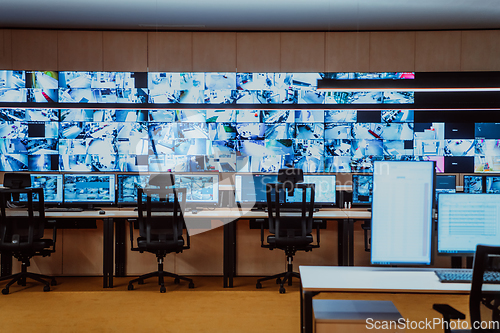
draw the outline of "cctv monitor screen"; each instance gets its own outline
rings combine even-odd
[[[192,206],[217,206],[219,202],[219,174],[212,174],[200,173],[198,174],[175,174],[175,187],[187,188],[186,195],[186,204]]]
[[[485,183],[486,187],[486,193],[500,194],[500,176],[487,176],[485,177],[486,179]]]
[[[117,186],[118,190],[117,195],[117,200],[118,204],[137,204],[137,188],[144,188],[148,183],[149,179],[149,175],[129,174],[121,174],[117,176]]]
[[[371,204],[372,199],[373,183],[373,179],[372,175],[356,175],[356,174],[352,176],[352,203],[356,205],[361,205],[365,204],[367,205]]]
[[[311,183],[315,185],[315,207],[334,207],[336,203],[336,175],[304,175],[303,183]],[[302,203],[302,191],[294,191],[293,196],[286,196],[286,201],[289,203]],[[306,199],[310,200],[309,190],[306,194]]]
[[[456,179],[455,175],[437,175],[436,178],[436,204],[437,204],[439,196],[442,193],[456,193]]]
[[[464,181],[463,192],[466,193],[476,194],[479,193],[483,193],[483,177],[481,176],[469,175],[464,175]]]
[[[438,230],[438,254],[473,254],[478,244],[500,246],[500,194],[471,194],[457,193],[455,194],[441,194],[439,199]]]
[[[115,203],[115,174],[64,174],[64,203],[85,205],[94,203],[105,204],[111,204]]]
[[[44,189],[44,202],[47,203],[59,203],[59,204],[63,202],[63,174],[31,174],[31,186],[34,188],[38,188],[40,187]]]
[[[427,161],[376,161],[374,165],[373,182],[372,217],[371,227],[372,237],[371,262],[375,264],[395,265],[400,264],[429,265],[432,261],[432,210],[434,195],[435,166],[433,162]]]
[[[248,206],[246,205],[252,206],[255,204],[259,206],[264,206],[267,204],[266,187],[267,183],[277,183],[277,174],[239,174],[235,176],[235,199],[236,203],[241,205]]]

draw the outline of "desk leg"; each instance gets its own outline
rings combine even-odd
[[[348,265],[348,223],[349,225],[348,220],[344,219],[340,220],[338,220],[338,266],[343,266]]]
[[[303,325],[302,328],[302,332],[307,333],[313,333],[313,314],[312,303],[313,297],[320,292],[313,292],[309,291],[303,292],[301,287],[301,307],[302,311],[301,316],[303,315],[303,319],[302,321]]]
[[[350,219],[347,221],[348,247],[348,266],[354,266],[354,220]]]
[[[115,276],[120,277],[125,277],[125,262],[126,258],[125,251],[126,226],[126,220],[121,219],[115,222],[115,227],[115,258]]]
[[[223,270],[223,288],[233,288],[233,277],[235,276],[236,258],[236,221],[232,221],[224,224],[224,246],[223,253],[224,251]]]
[[[103,248],[103,288],[113,288],[113,244],[114,240],[113,227],[113,218],[107,218],[103,220],[103,237],[104,241]]]
[[[12,255],[10,254],[1,254],[1,273],[0,275],[1,277],[11,275],[12,273]]]

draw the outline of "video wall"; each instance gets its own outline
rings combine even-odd
[[[418,116],[422,111],[410,109],[415,95],[411,92],[324,92],[316,89],[317,80],[322,78],[349,79],[413,79],[412,73],[145,73],[0,71],[0,130],[0,171],[65,172],[198,172],[203,171],[226,172],[275,172],[284,167],[298,167],[309,173],[372,172],[375,160],[436,160],[437,172],[500,172],[500,124],[480,121],[457,127],[455,123],[424,121]],[[317,107],[322,104],[371,104],[380,104],[376,110],[343,109],[339,106]],[[214,103],[233,104],[231,108],[205,105]],[[122,103],[139,103],[126,109]],[[238,102],[255,108],[238,108]],[[262,104],[282,104],[267,109]],[[388,104],[395,103],[401,108],[390,108]],[[308,102],[314,102],[314,108],[307,109]],[[409,104],[407,109],[402,109],[400,104]],[[177,103],[173,109],[165,104]],[[97,103],[108,103],[102,109]],[[182,107],[182,103],[188,103],[190,108]],[[65,103],[74,103],[66,109]],[[93,106],[85,108],[84,102]]]

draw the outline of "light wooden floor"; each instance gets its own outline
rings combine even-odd
[[[11,287],[9,295],[0,295],[0,333],[19,332],[149,332],[182,333],[199,332],[229,332],[233,333],[260,332],[299,332],[300,320],[300,305],[298,282],[287,288],[287,294],[279,294],[277,285],[272,281],[265,282],[260,290],[255,289],[255,277],[239,277],[235,279],[235,287],[231,289],[222,289],[222,277],[194,277],[195,289],[189,289],[186,282],[176,285],[170,280],[166,280],[167,293],[161,294],[154,279],[146,280],[146,284],[138,286],[132,291],[127,291],[127,283],[130,278],[116,278],[114,289],[102,289],[102,277],[61,277],[50,292],[43,292],[40,284],[29,282],[26,287],[16,286]],[[434,295],[360,294],[320,294],[319,298],[392,300],[402,315],[413,320],[431,319],[439,315],[432,310],[432,303],[450,303],[467,314],[468,297],[453,295],[442,296]],[[0,282],[2,290],[5,283]]]

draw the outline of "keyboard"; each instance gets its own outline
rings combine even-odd
[[[452,269],[450,270],[443,270],[435,271],[435,273],[439,279],[443,283],[470,283],[472,280],[472,269]],[[483,278],[484,283],[496,284],[500,284],[500,272],[496,271],[485,271]]]
[[[83,208],[74,207],[72,208],[56,207],[52,207],[54,208],[45,208],[45,212],[82,212],[83,210]]]

